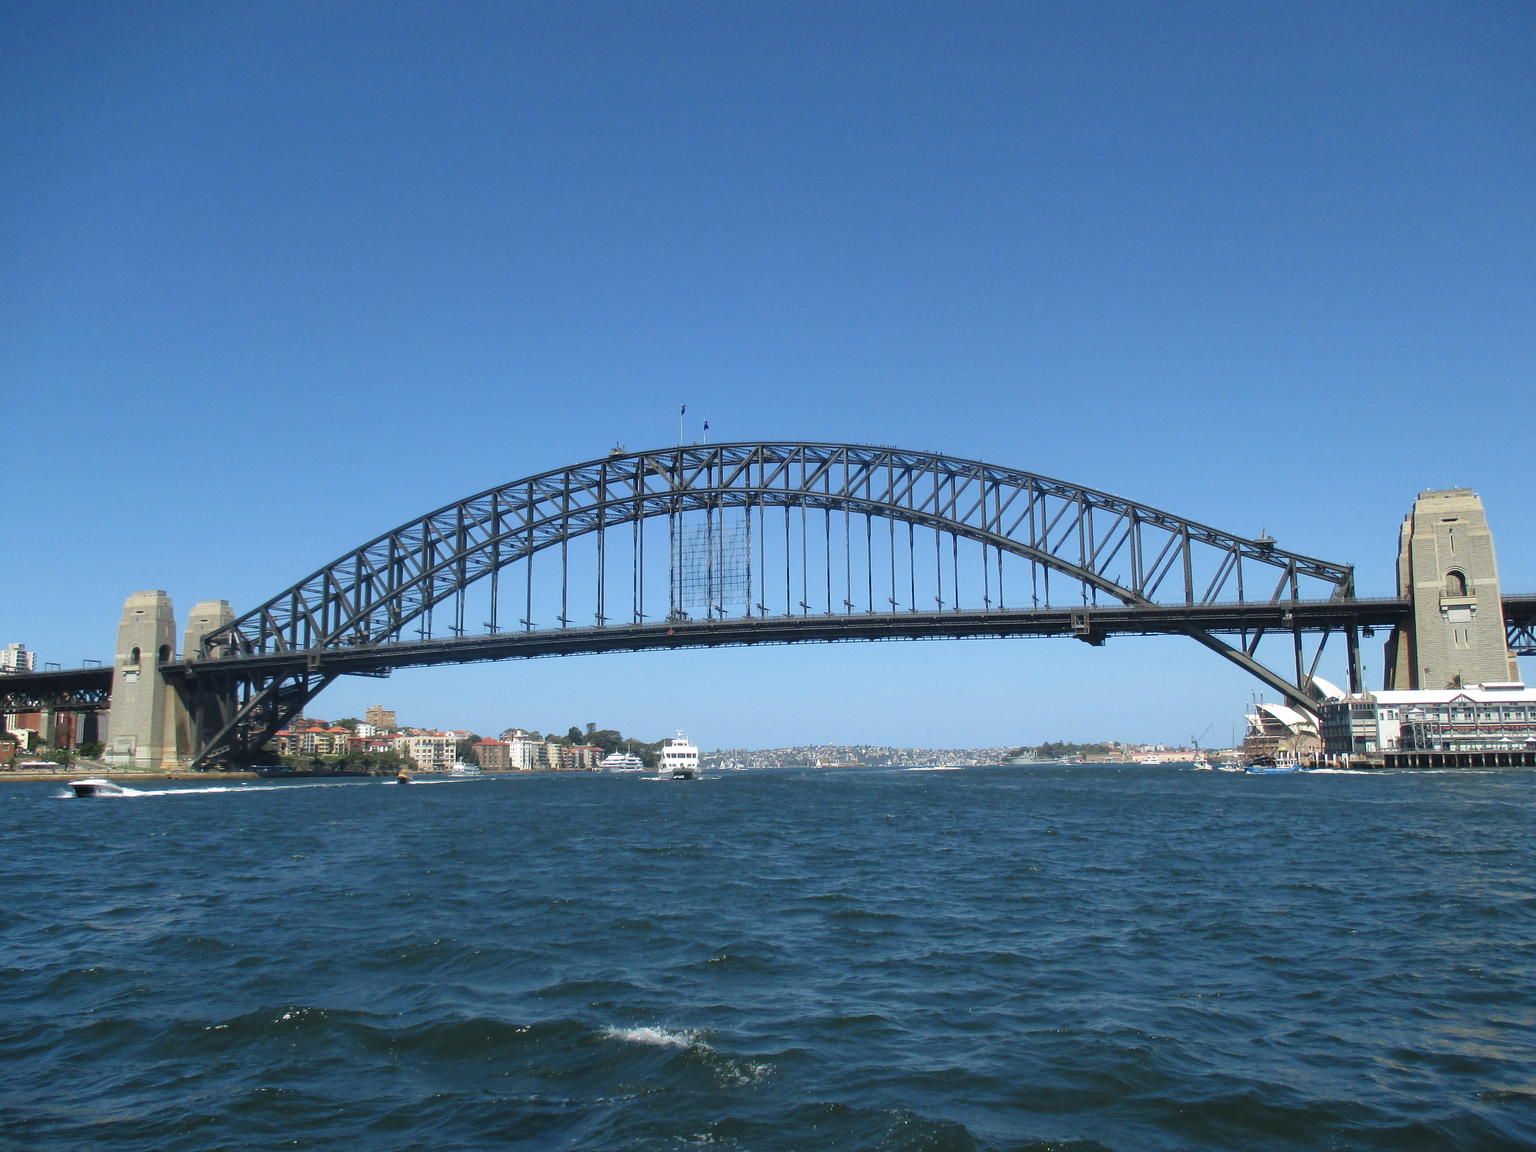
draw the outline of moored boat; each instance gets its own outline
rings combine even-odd
[[[603,759],[599,764],[600,769],[607,772],[636,772],[643,771],[644,764],[640,757],[628,752],[614,752]]]

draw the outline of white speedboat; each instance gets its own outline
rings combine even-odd
[[[665,780],[696,780],[700,778],[700,756],[698,748],[690,743],[679,730],[676,737],[669,739],[662,749],[659,773],[659,778]]]
[[[101,778],[88,778],[69,782],[69,786],[73,791],[74,796],[82,798],[127,796],[137,794],[132,790],[128,789],[109,780]]]

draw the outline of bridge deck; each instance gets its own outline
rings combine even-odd
[[[402,667],[605,652],[888,639],[940,639],[1029,636],[1073,636],[1095,644],[1112,635],[1183,635],[1192,627],[1215,633],[1322,631],[1351,626],[1389,627],[1406,619],[1408,602],[1399,599],[1355,600],[1156,606],[1098,606],[1021,610],[872,613],[687,620],[628,625],[508,632],[484,636],[433,639],[364,647],[262,654],[164,666],[171,677],[207,674],[275,672],[298,664],[339,674],[375,674]]]
[[[162,667],[171,679],[213,674],[243,675],[308,663],[340,674],[379,675],[402,667],[622,651],[888,639],[937,639],[1027,636],[1073,636],[1095,644],[1113,635],[1177,635],[1192,626],[1213,633],[1320,631],[1344,627],[1390,627],[1408,620],[1408,601],[1394,598],[1138,607],[1115,605],[982,612],[878,613],[679,621],[540,631],[523,631],[352,648],[270,654],[211,661],[169,663]],[[0,674],[0,709],[11,712],[49,709],[98,710],[109,707],[113,668],[89,667],[41,672]],[[1519,643],[1536,631],[1536,594],[1516,594],[1503,598],[1512,641],[1523,654],[1536,654],[1532,644]]]

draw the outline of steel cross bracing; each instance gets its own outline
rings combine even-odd
[[[54,710],[80,712],[106,711],[110,706],[113,669],[109,667],[95,666],[83,668],[0,674],[0,714]]]
[[[1214,629],[1241,632],[1236,646],[1216,638],[1201,614],[1216,605],[1250,606],[1352,601],[1352,569],[1222,531],[1103,492],[1010,468],[927,453],[858,445],[789,443],[690,446],[612,455],[494,488],[400,526],[341,557],[208,638],[197,658],[169,669],[180,680],[206,742],[205,758],[257,747],[340,671],[382,673],[438,644],[445,662],[483,638],[617,631],[667,625],[731,631],[735,643],[848,638],[851,619],[868,635],[904,635],[918,615],[940,625],[981,614],[957,634],[1027,634],[1064,606],[1077,609],[1068,633],[1095,644],[1112,631],[1144,630],[1106,618],[1105,607],[1160,616],[1154,631],[1178,630],[1234,661],[1292,699],[1305,700],[1302,631],[1339,629],[1288,617],[1236,616]],[[745,601],[707,604],[701,621],[683,610],[678,565],[680,524],[695,518],[745,552],[719,558],[721,569],[747,573]],[[1283,678],[1257,661],[1259,640],[1277,632],[1294,640],[1295,676]],[[674,547],[647,544],[646,523],[667,521]]]
[[[1517,654],[1527,656],[1536,655],[1536,595],[1514,595],[1504,597],[1504,608],[1508,646]]]

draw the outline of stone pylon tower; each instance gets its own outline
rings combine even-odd
[[[106,761],[117,766],[169,770],[178,767],[177,718],[181,710],[175,692],[159,673],[159,663],[172,659],[175,649],[175,623],[172,602],[163,590],[137,591],[127,599],[119,628],[112,692]]]
[[[182,650],[183,658],[190,661],[200,658],[203,638],[234,620],[234,614],[228,600],[207,600],[197,603],[190,613],[184,635]],[[233,703],[228,701],[230,708],[217,707],[220,702],[194,694],[193,706],[202,715],[195,716],[188,708],[188,701],[179,701],[176,713],[178,749],[183,758],[194,756],[199,750],[199,726],[216,726],[219,719],[225,718]]]
[[[1470,489],[1421,492],[1401,528],[1398,573],[1399,595],[1412,601],[1412,627],[1395,631],[1387,646],[1386,689],[1428,690],[1519,679],[1517,660],[1509,651],[1493,542],[1480,498]]]

